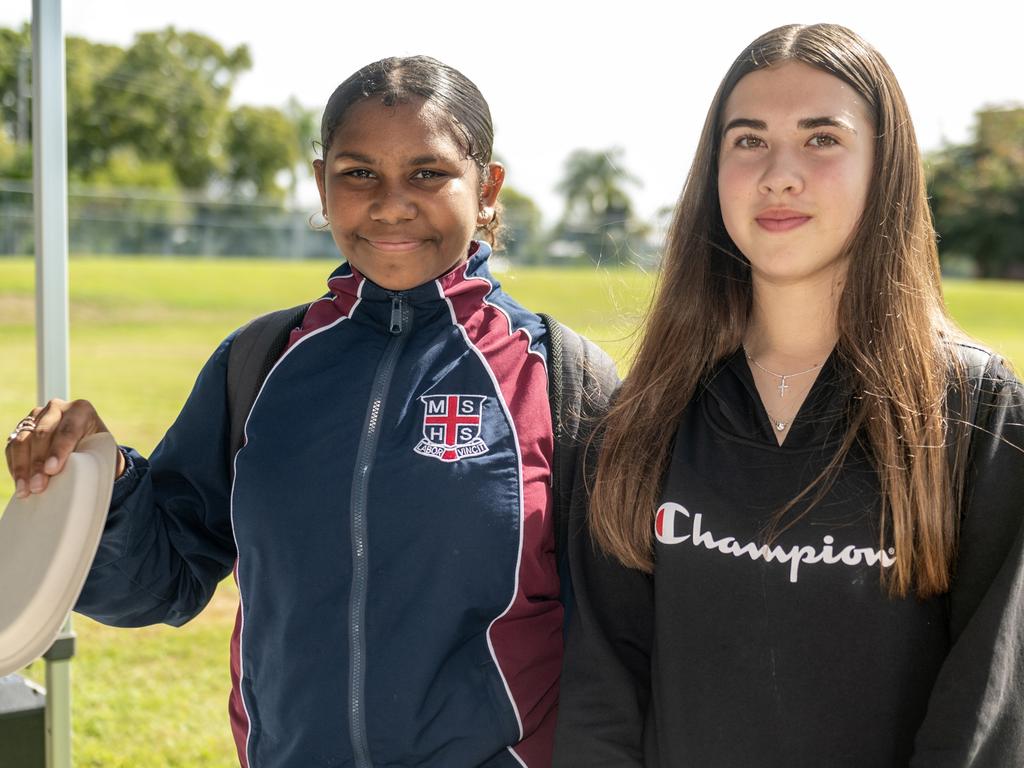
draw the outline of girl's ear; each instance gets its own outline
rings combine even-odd
[[[479,200],[480,204],[478,216],[478,226],[484,226],[490,222],[494,215],[494,210],[505,176],[504,167],[499,163],[491,162],[483,172],[483,177],[481,183]]]
[[[323,159],[317,158],[312,163],[314,174],[318,188],[321,202],[322,210],[325,220],[327,217],[326,189],[325,182],[325,168]]]

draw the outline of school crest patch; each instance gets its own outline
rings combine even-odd
[[[437,394],[421,396],[420,401],[424,403],[423,425],[423,439],[413,448],[416,453],[446,462],[453,462],[468,457],[482,455],[490,450],[480,436],[484,403],[488,397],[480,395]]]

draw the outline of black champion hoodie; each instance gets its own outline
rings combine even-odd
[[[880,582],[881,571],[892,564],[892,549],[880,549],[878,477],[861,449],[855,446],[825,497],[802,516],[799,506],[784,519],[789,525],[771,539],[764,534],[773,515],[827,465],[845,431],[844,415],[850,394],[834,356],[824,365],[783,446],[778,446],[742,352],[737,350],[695,398],[681,419],[659,509],[652,513],[656,566],[653,577],[625,568],[597,551],[579,520],[571,550],[577,606],[569,633],[554,763],[555,767],[770,768],[1011,768],[1024,765],[1024,389],[994,357],[986,367],[973,442],[954,583],[949,593],[929,600],[889,598]]]

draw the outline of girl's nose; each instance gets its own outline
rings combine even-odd
[[[393,224],[413,219],[417,216],[418,210],[414,202],[405,194],[399,190],[391,189],[382,190],[380,195],[372,202],[370,209],[370,215],[374,221],[389,224]]]
[[[804,184],[802,171],[797,160],[791,153],[780,150],[773,150],[768,156],[766,165],[759,181],[759,190],[762,194],[771,195],[780,195],[784,193],[797,194],[802,191]]]

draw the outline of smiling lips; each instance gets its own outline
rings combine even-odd
[[[425,241],[420,239],[386,240],[379,240],[368,238],[364,238],[375,249],[382,252],[399,253],[411,251],[420,247]]]
[[[760,227],[770,232],[783,232],[792,230],[802,225],[811,219],[809,215],[790,209],[770,209],[761,212],[754,218]]]

